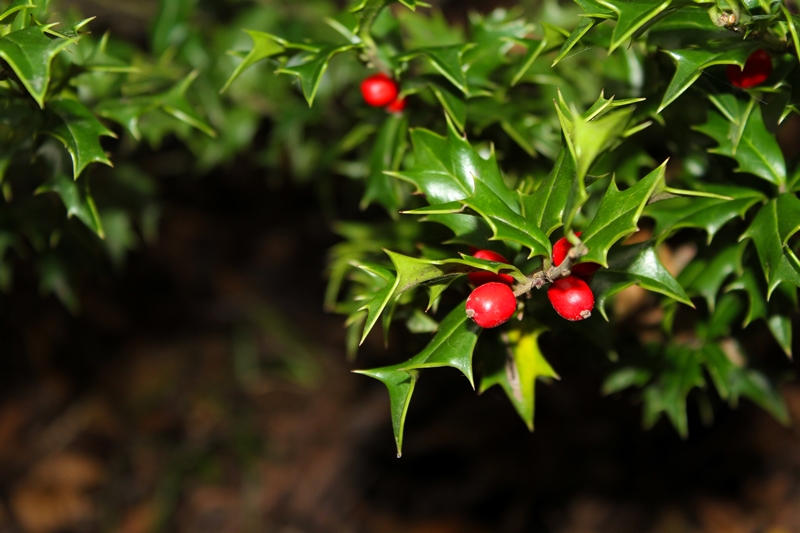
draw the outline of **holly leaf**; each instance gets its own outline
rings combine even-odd
[[[747,326],[755,320],[761,318],[766,318],[767,314],[766,300],[764,296],[753,269],[745,269],[738,278],[725,287],[725,291],[743,291],[747,294],[748,300],[748,310],[742,326],[743,328]]]
[[[85,167],[93,162],[97,162],[112,166],[110,161],[98,140],[101,136],[116,137],[116,135],[97,120],[93,114],[77,100],[61,98],[49,101],[46,111],[46,119],[42,132],[52,136],[62,142],[72,157],[73,163],[73,175],[76,180]]]
[[[103,226],[94,202],[85,185],[85,179],[78,182],[63,174],[59,173],[50,178],[47,182],[36,189],[34,194],[40,194],[48,192],[56,193],[61,199],[67,211],[67,218],[75,216],[103,240],[105,236]]]
[[[535,225],[539,227],[548,236],[556,229],[561,226],[565,208],[572,192],[575,183],[578,178],[576,162],[571,151],[562,147],[552,170],[548,176],[530,196],[520,193],[523,215]]]
[[[716,233],[728,222],[736,217],[743,218],[749,209],[756,204],[765,200],[765,195],[758,190],[730,185],[722,185],[705,184],[702,190],[714,194],[729,196],[731,200],[717,198],[697,197],[676,197],[652,203],[646,206],[642,214],[655,220],[656,224],[654,233],[657,237],[658,242],[662,242],[681,228],[697,228],[705,230],[708,236],[706,243],[710,244]]]
[[[741,258],[743,251],[743,247],[739,245],[733,245],[725,248],[715,254],[713,258],[697,276],[685,287],[688,292],[698,294],[705,299],[710,312],[714,312],[718,292],[726,279],[737,271],[737,267],[741,264]]]
[[[609,321],[606,305],[612,297],[629,287],[637,284],[639,280],[630,276],[623,272],[615,272],[604,269],[599,271],[592,277],[591,284],[591,288],[595,298],[595,309],[597,309],[606,321]]]
[[[485,270],[496,273],[500,271],[505,271],[520,281],[524,281],[524,275],[512,265],[491,262],[471,257],[465,257],[458,259],[435,260],[411,257],[385,250],[394,265],[396,273],[384,268],[362,263],[355,265],[386,280],[386,285],[358,310],[367,310],[367,317],[361,339],[362,343],[388,305],[403,293],[425,283],[442,280],[476,270]]]
[[[496,384],[501,386],[519,415],[530,431],[534,429],[535,395],[536,380],[541,377],[560,379],[544,357],[538,343],[539,336],[547,330],[543,327],[538,327],[531,330],[512,329],[506,333],[507,347],[505,351],[496,350],[493,357],[486,369],[480,383],[479,391],[480,395]]]
[[[599,271],[594,275],[599,284],[607,273],[619,273],[624,275],[630,280],[648,290],[662,294],[687,305],[694,307],[685,291],[677,281],[666,269],[658,258],[656,251],[652,242],[648,241],[634,245],[613,247],[608,254],[608,269]]]
[[[661,112],[691,86],[703,73],[705,69],[711,66],[721,64],[734,64],[743,67],[747,59],[760,45],[753,41],[737,41],[725,40],[719,43],[709,42],[702,49],[664,50],[676,63],[676,71],[665,92],[657,112]]]
[[[443,85],[435,82],[430,82],[429,86],[442,107],[458,129],[462,134],[464,132],[467,118],[467,107],[464,101]]]
[[[279,44],[272,35],[267,33],[258,31],[245,29],[244,31],[250,36],[253,42],[253,46],[241,62],[235,69],[224,85],[220,90],[220,94],[224,93],[230,86],[243,72],[256,63],[264,59],[284,52],[284,47]]]
[[[40,108],[44,108],[44,99],[50,79],[51,62],[57,54],[71,44],[75,43],[79,39],[73,38],[50,37],[46,32],[56,24],[32,26],[10,32],[0,38],[0,57],[7,62],[25,88],[38,104]]]
[[[473,384],[471,359],[474,348],[481,330],[477,325],[466,316],[465,302],[463,302],[451,311],[440,324],[438,331],[426,348],[407,361],[396,365],[367,370],[357,370],[356,373],[367,375],[383,382],[389,391],[391,408],[391,416],[398,457],[402,454],[403,433],[405,420],[409,405],[419,374],[418,368],[449,366],[459,369]]]
[[[614,18],[615,13],[608,7],[594,0],[575,0],[578,5],[582,8],[584,12],[578,24],[566,39],[551,66],[555,66],[559,62],[563,60],[574,46],[597,24],[605,20]]]
[[[423,221],[440,223],[454,232],[454,237],[448,240],[446,243],[466,244],[480,248],[484,247],[486,243],[493,235],[493,231],[482,217],[455,212],[450,214],[432,214],[422,218]]]
[[[639,0],[635,2],[624,0],[597,0],[598,3],[606,7],[615,13],[617,22],[613,32],[611,42],[608,50],[609,54],[646,25],[655,22],[660,14],[670,6],[672,0]]]
[[[452,121],[447,118],[448,128],[447,137],[440,136],[429,130],[420,128],[411,130],[411,138],[414,151],[414,165],[411,169],[389,174],[411,183],[417,187],[418,192],[423,192],[429,204],[434,205],[461,200],[474,194],[476,182],[481,182],[506,204],[518,211],[516,194],[505,185],[494,152],[486,160],[471,146],[467,140],[459,135]]]
[[[390,214],[395,215],[401,205],[400,191],[398,189],[398,184],[394,177],[384,172],[397,170],[406,145],[405,136],[408,125],[408,118],[404,115],[391,114],[386,120],[379,131],[369,159],[369,173],[365,190],[360,205],[361,209],[365,209],[374,201],[380,203]]]
[[[438,71],[463,93],[468,96],[470,94],[465,69],[462,60],[464,53],[475,45],[474,43],[467,43],[448,46],[422,48],[417,50],[412,51],[397,58],[398,62],[407,62],[417,57],[421,56],[427,58],[436,70]]]
[[[686,399],[689,392],[696,387],[701,387],[705,385],[700,360],[695,354],[693,349],[685,345],[668,345],[665,350],[664,359],[666,366],[660,374],[657,380],[646,387],[643,395],[644,405],[644,426],[650,429],[658,420],[664,412],[683,439],[688,436],[688,423],[686,409]]]
[[[303,94],[310,107],[312,106],[320,81],[328,66],[330,60],[337,54],[353,49],[357,46],[353,43],[339,46],[330,45],[322,46],[316,50],[301,52],[292,58],[281,68],[276,70],[276,73],[282,73],[297,76],[300,81]]]
[[[711,137],[720,145],[708,151],[733,158],[740,164],[736,172],[747,172],[759,177],[783,189],[786,184],[787,174],[785,160],[776,139],[766,128],[763,121],[760,106],[753,106],[743,131],[738,135],[738,125],[720,114],[712,111],[708,112],[708,121],[704,124],[693,128]],[[735,138],[740,138],[738,143],[734,145]]]
[[[761,208],[752,223],[739,239],[752,239],[757,251],[767,283],[767,300],[780,283],[785,281],[800,288],[800,267],[796,256],[786,245],[789,238],[800,229],[800,201],[793,193],[785,193],[776,198],[771,200]]]
[[[588,253],[579,260],[582,262],[592,262],[607,266],[607,258],[609,249],[618,241],[624,237],[638,231],[638,220],[649,198],[665,186],[664,180],[666,165],[666,160],[662,165],[652,171],[644,178],[631,187],[621,192],[617,187],[613,177],[593,219],[583,231],[582,236],[583,243],[588,247]]]

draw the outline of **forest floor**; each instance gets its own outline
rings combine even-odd
[[[334,241],[308,190],[290,186],[278,191],[269,189],[262,177],[232,173],[200,182],[189,179],[165,181],[167,204],[159,243],[133,254],[124,273],[86,283],[81,291],[82,311],[71,317],[53,297],[39,298],[32,276],[23,275],[0,307],[0,381],[0,533],[113,532],[439,533],[504,532],[726,532],[800,533],[800,386],[793,382],[782,389],[795,423],[784,428],[751,404],[717,409],[715,423],[707,428],[693,415],[690,438],[682,441],[664,420],[649,432],[642,429],[634,394],[601,398],[598,379],[583,363],[581,354],[547,353],[562,381],[537,387],[536,432],[528,433],[500,391],[478,397],[458,373],[447,369],[425,373],[410,409],[403,459],[395,458],[387,396],[381,383],[349,373],[351,369],[401,357],[370,340],[355,366],[344,359],[342,319],[322,313],[324,250]]]

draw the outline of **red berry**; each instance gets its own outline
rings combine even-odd
[[[581,278],[574,276],[568,276],[554,281],[548,289],[548,298],[556,311],[560,316],[568,320],[573,321],[583,320],[591,316],[591,311],[594,305],[594,296],[588,284]]]
[[[497,282],[491,282],[482,285],[473,290],[466,302],[466,315],[473,319],[477,325],[483,328],[491,328],[499,326],[509,320],[516,310],[517,302],[512,290],[505,284]]]
[[[563,262],[572,246],[565,237],[558,240],[553,247],[553,265],[558,266]],[[588,277],[595,273],[600,267],[600,265],[596,263],[581,263],[575,265],[571,268],[571,272],[575,275]],[[575,232],[576,236],[580,236],[582,232]]]
[[[748,89],[756,86],[764,82],[770,76],[772,69],[772,60],[768,53],[763,49],[759,49],[752,53],[746,60],[743,71],[738,65],[727,65],[727,73],[730,83],[736,87],[743,89]]]
[[[397,98],[385,107],[387,111],[393,113],[402,113],[406,106],[406,98]]]
[[[398,88],[396,82],[384,73],[379,73],[368,77],[361,82],[361,91],[365,101],[371,106],[378,107],[382,107],[394,102],[398,94]]]
[[[477,271],[468,273],[469,282],[476,286],[482,285],[486,283],[495,282],[499,282],[511,286],[514,282],[513,277],[507,274],[497,274],[487,271]],[[503,263],[508,263],[507,259],[500,254],[490,250],[479,250],[472,255],[477,258],[492,261]]]

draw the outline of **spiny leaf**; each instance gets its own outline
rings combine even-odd
[[[424,48],[412,51],[397,58],[397,61],[406,62],[420,56],[426,57],[437,70],[454,85],[466,95],[469,95],[469,90],[465,70],[462,64],[462,57],[466,51],[473,47],[475,43],[468,43],[449,46],[435,47]]]
[[[390,174],[414,184],[424,194],[429,204],[435,205],[464,199],[474,194],[476,182],[481,181],[508,205],[518,209],[516,195],[506,185],[501,174],[494,153],[486,160],[462,137],[458,133],[452,121],[448,119],[448,130],[447,137],[442,137],[431,131],[420,128],[412,130],[411,135],[415,165],[410,169]]]
[[[599,283],[607,272],[613,274],[615,272],[623,274],[630,280],[634,281],[645,289],[662,294],[687,305],[694,307],[689,298],[682,287],[660,262],[652,242],[646,242],[628,246],[616,246],[611,249],[608,256],[608,270],[600,270],[595,275],[595,279]],[[595,286],[595,280],[591,285]]]
[[[239,65],[235,69],[224,85],[220,90],[220,93],[224,93],[236,78],[237,78],[252,65],[264,59],[284,52],[284,47],[277,43],[273,36],[267,33],[258,31],[245,29],[244,31],[250,36],[253,41],[253,46]]]
[[[392,422],[397,448],[398,457],[401,457],[404,425],[410,401],[419,374],[417,368],[450,366],[461,370],[472,384],[472,372],[471,357],[481,329],[467,318],[464,301],[451,311],[440,324],[438,331],[426,348],[407,361],[396,365],[368,370],[355,371],[382,381],[387,387],[390,397]]]
[[[58,173],[41,186],[36,189],[35,194],[39,194],[47,192],[53,192],[59,195],[67,211],[67,218],[75,216],[102,239],[104,235],[103,225],[96,208],[93,199],[86,189],[84,180],[77,182],[64,174]]]
[[[692,282],[685,287],[688,292],[698,294],[705,299],[710,312],[714,312],[716,303],[717,295],[724,282],[729,276],[737,271],[737,267],[741,262],[741,258],[744,248],[740,245],[731,245],[716,253],[712,259]]]
[[[800,210],[800,201],[791,193],[785,193],[772,200],[762,207],[751,224],[740,239],[752,239],[757,251],[767,283],[767,299],[781,282],[785,281],[800,288],[800,266],[795,255],[784,245],[788,240],[798,229],[797,221]]]
[[[583,231],[582,238],[589,251],[580,261],[599,263],[607,267],[607,255],[611,246],[624,237],[638,231],[638,220],[646,203],[650,197],[664,187],[664,180],[666,165],[666,161],[629,189],[620,192],[613,177],[601,201],[595,216],[589,224]]]
[[[702,49],[664,50],[676,63],[676,71],[665,92],[657,112],[659,113],[675,100],[684,92],[704,73],[704,69],[714,65],[723,64],[732,64],[743,67],[748,57],[759,47],[758,43],[750,41],[743,41],[733,42],[729,40],[721,43],[710,43]]]
[[[775,137],[766,130],[759,105],[754,106],[740,137],[738,145],[734,146],[733,139],[737,138],[737,124],[730,121],[718,113],[712,111],[708,112],[708,121],[704,124],[693,128],[713,138],[720,146],[708,151],[736,159],[739,164],[736,172],[747,172],[759,177],[783,189],[786,184],[787,175],[785,160]]]
[[[613,32],[609,50],[609,54],[615,49],[632,36],[635,32],[654,19],[670,5],[673,0],[639,0],[635,2],[624,0],[596,0],[602,5],[616,13],[617,22]]]
[[[357,46],[351,43],[346,45],[336,46],[331,45],[323,46],[314,51],[302,52],[293,58],[284,66],[276,71],[276,73],[283,73],[296,76],[300,79],[303,95],[311,108],[316,94],[323,74],[327,70],[329,61],[337,54],[353,49]]]
[[[683,345],[667,345],[664,355],[664,361],[667,365],[660,375],[657,381],[647,386],[644,392],[644,423],[647,428],[651,428],[664,412],[680,435],[685,439],[688,435],[688,423],[686,411],[686,397],[691,390],[696,387],[701,387],[705,384],[699,359],[690,347]]]
[[[45,32],[55,24],[48,25],[32,26],[8,33],[0,38],[0,57],[8,63],[26,89],[38,104],[40,108],[44,108],[44,99],[50,79],[50,69],[53,58],[62,50],[71,44],[77,41],[77,38],[50,38]]]
[[[521,202],[524,216],[543,231],[548,236],[556,229],[561,226],[565,208],[573,189],[574,183],[578,179],[576,163],[570,150],[562,147],[552,170],[546,179],[540,183],[536,190],[530,195],[521,194]]]
[[[766,318],[767,314],[766,300],[758,280],[752,269],[745,269],[739,277],[725,287],[725,291],[745,291],[748,297],[749,306],[742,327],[746,327],[755,320],[761,318]]]
[[[530,431],[534,429],[535,395],[535,386],[537,378],[541,377],[558,379],[559,377],[544,357],[539,347],[538,339],[547,329],[543,327],[536,327],[529,329],[512,329],[505,334],[506,350],[496,350],[481,380],[479,391],[481,394],[496,384],[501,386],[519,415]]]
[[[111,166],[111,162],[97,139],[102,136],[117,137],[114,133],[101,124],[89,110],[76,100],[68,99],[56,99],[48,102],[46,122],[42,131],[54,137],[63,143],[72,157],[73,163],[73,175],[76,180],[85,167],[94,161]]]
[[[766,199],[764,194],[754,189],[740,187],[733,185],[722,185],[705,184],[703,190],[711,193],[728,196],[734,199],[728,200],[714,198],[692,197],[677,197],[655,202],[646,206],[643,212],[643,216],[653,218],[656,223],[654,232],[660,243],[681,228],[697,228],[704,229],[708,235],[707,243],[710,244],[715,234],[731,220],[737,217],[743,218],[749,209],[756,204]]]

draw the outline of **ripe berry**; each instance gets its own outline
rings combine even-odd
[[[486,271],[477,271],[468,273],[469,282],[476,286],[482,285],[486,283],[495,282],[499,282],[511,286],[514,282],[514,278],[507,274],[497,274]],[[479,250],[472,255],[480,259],[504,263],[508,263],[507,259],[500,254],[490,250]]]
[[[553,265],[558,266],[563,262],[572,246],[565,237],[558,240],[553,247]],[[572,266],[571,271],[573,275],[583,276],[588,277],[595,273],[600,267],[600,265],[596,263],[581,263]],[[575,232],[576,236],[580,236],[582,232]]]
[[[482,285],[473,290],[466,302],[466,315],[473,319],[477,325],[483,328],[491,328],[499,326],[509,320],[516,310],[517,302],[512,290],[505,284],[497,282],[491,282]]]
[[[397,98],[385,107],[387,111],[393,113],[402,113],[406,106],[406,98]]]
[[[588,284],[581,278],[574,276],[568,276],[554,281],[548,289],[548,297],[556,312],[562,317],[568,320],[573,321],[583,320],[591,316],[591,310],[594,305],[594,296]]]
[[[364,79],[361,84],[361,91],[365,101],[371,106],[378,107],[383,107],[395,101],[398,94],[398,88],[396,82],[384,73],[378,73]]]
[[[772,60],[768,53],[763,49],[759,49],[752,53],[746,60],[743,71],[738,65],[727,65],[727,73],[730,83],[736,87],[743,89],[748,89],[756,86],[764,82],[769,76],[772,70]]]

